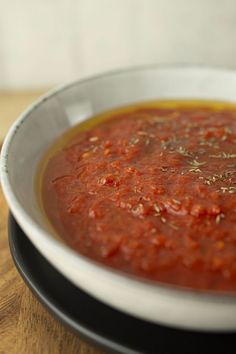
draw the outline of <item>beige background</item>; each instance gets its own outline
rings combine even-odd
[[[33,101],[46,88],[97,73],[124,67],[152,63],[198,63],[236,68],[236,0],[93,0],[0,0],[0,139],[1,141],[10,124],[29,102]]]
[[[202,63],[210,65],[218,65],[236,68],[236,0],[39,0],[0,0],[0,89],[14,89],[46,87],[107,70],[123,67],[157,62],[180,63]]]

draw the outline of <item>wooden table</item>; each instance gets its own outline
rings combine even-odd
[[[96,354],[101,353],[85,343],[80,338],[76,336],[68,330],[50,315],[36,299],[28,289],[19,275],[13,263],[9,250],[7,236],[7,225],[8,209],[0,186],[0,354],[72,354],[76,353],[85,354]],[[38,96],[42,92],[0,93],[0,141],[2,140],[10,124],[25,107]]]

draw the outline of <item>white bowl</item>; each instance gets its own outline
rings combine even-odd
[[[117,271],[112,270],[80,256],[51,234],[40,209],[35,191],[34,184],[38,163],[49,146],[57,137],[74,125],[93,115],[108,109],[136,102],[158,99],[178,99],[182,98],[193,99],[197,98],[236,101],[236,72],[227,70],[201,67],[173,67],[169,66],[161,67],[152,66],[143,68],[111,73],[72,83],[56,90],[42,97],[22,114],[11,128],[6,138],[2,149],[1,168],[1,179],[4,192],[11,211],[19,224],[35,246],[47,260],[76,285],[100,300],[120,310],[140,318],[158,323],[185,328],[208,330],[236,330],[236,297],[223,295],[180,290],[173,287],[156,284],[125,275]]]

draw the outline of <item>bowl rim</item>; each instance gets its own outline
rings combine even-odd
[[[150,280],[133,275],[127,274],[119,270],[111,268],[105,265],[92,260],[76,252],[68,246],[58,240],[39,226],[28,214],[15,195],[8,176],[8,165],[9,151],[13,142],[14,144],[14,138],[21,126],[30,116],[33,111],[39,106],[59,93],[78,85],[113,76],[138,72],[143,72],[152,70],[159,71],[172,71],[172,72],[189,70],[194,71],[209,72],[217,74],[227,73],[236,75],[236,70],[219,66],[209,66],[201,64],[155,64],[144,65],[124,68],[116,70],[112,70],[72,81],[48,91],[37,99],[22,112],[10,128],[4,140],[1,151],[0,168],[0,180],[4,194],[11,211],[19,224],[28,236],[28,230],[34,233],[35,237],[39,239],[43,245],[49,247],[51,252],[58,256],[60,254],[66,257],[70,257],[72,264],[85,266],[92,271],[100,272],[107,276],[112,277],[140,288],[165,294],[171,297],[178,297],[193,298],[196,300],[218,303],[229,302],[236,305],[236,294],[232,293],[200,290],[182,287]]]

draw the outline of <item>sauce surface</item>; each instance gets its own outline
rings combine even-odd
[[[236,108],[226,104],[186,104],[179,102],[161,105],[157,101],[155,105],[142,105],[106,114],[106,119],[94,118],[88,125],[88,129],[78,127],[70,134],[57,142],[57,147],[46,160],[41,183],[42,201],[45,212],[57,232],[73,249],[86,256],[109,266],[134,275],[161,282],[196,289],[203,289],[236,292]]]

